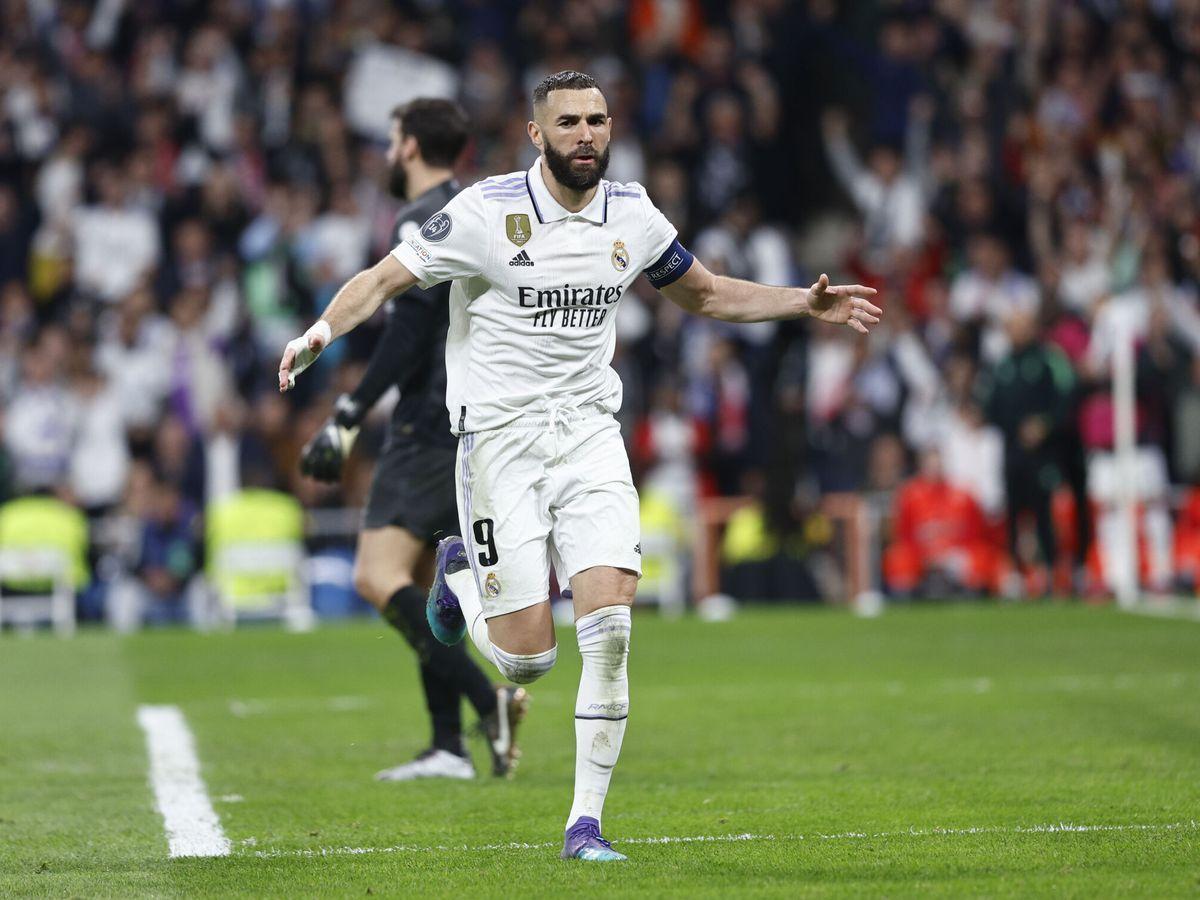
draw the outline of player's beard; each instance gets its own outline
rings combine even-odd
[[[400,163],[389,166],[388,179],[388,189],[391,195],[400,200],[407,200],[407,178],[406,171]]]
[[[565,188],[575,191],[586,191],[597,186],[605,173],[609,162],[610,148],[606,147],[601,155],[590,149],[578,149],[567,155],[558,153],[547,143],[544,148],[547,164],[554,178]],[[577,172],[571,168],[571,160],[578,155],[592,155],[596,163],[589,171]]]

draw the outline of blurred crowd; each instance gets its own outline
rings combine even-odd
[[[601,80],[615,121],[610,179],[639,182],[713,271],[775,284],[808,284],[818,272],[879,287],[887,318],[869,340],[802,322],[733,327],[687,317],[642,283],[621,305],[616,366],[626,384],[623,423],[640,486],[684,522],[706,495],[754,495],[758,537],[730,549],[731,566],[780,556],[800,566],[831,537],[820,521],[820,497],[851,490],[896,498],[881,574],[896,594],[929,591],[930,578],[989,593],[1023,577],[1045,586],[1065,564],[1073,589],[1104,589],[1118,486],[1109,370],[1122,334],[1136,338],[1138,473],[1147,584],[1165,589],[1196,570],[1185,487],[1200,481],[1200,321],[1194,287],[1200,268],[1200,2],[1193,0],[837,2],[833,0],[424,0],[405,4],[372,0],[34,0],[0,3],[0,497],[50,492],[82,508],[124,565],[167,599],[201,566],[204,508],[245,486],[285,489],[313,509],[360,505],[385,416],[377,412],[342,487],[328,489],[298,475],[297,452],[360,373],[382,323],[373,320],[344,340],[285,398],[273,389],[280,348],[313,320],[347,276],[387,252],[394,211],[383,153],[391,108],[419,94],[459,98],[474,124],[461,180],[526,168],[534,158],[524,130],[531,86],[553,70],[581,68]]]

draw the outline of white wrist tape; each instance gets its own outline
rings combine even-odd
[[[324,319],[318,321],[307,330],[304,335],[291,341],[287,346],[295,351],[295,355],[291,370],[288,377],[289,387],[294,387],[296,377],[313,364],[319,355],[319,351],[315,353],[309,348],[309,337],[316,334],[322,338],[322,349],[329,344],[332,338],[331,328]]]
[[[306,331],[304,336],[306,339],[315,334],[321,337],[323,346],[328,346],[332,339],[332,334],[330,325],[324,320],[320,319],[315,323]]]

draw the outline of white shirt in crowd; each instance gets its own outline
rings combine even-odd
[[[1174,285],[1167,285],[1162,290],[1152,291],[1140,286],[1116,296],[1096,310],[1088,350],[1088,362],[1092,367],[1101,368],[1110,360],[1119,335],[1123,332],[1138,340],[1145,338],[1149,332],[1151,316],[1156,303],[1163,303],[1163,312],[1167,317],[1170,329],[1190,346],[1194,352],[1200,352],[1200,317],[1197,313],[1192,294]]]
[[[1057,292],[1065,308],[1085,318],[1089,318],[1098,302],[1108,294],[1111,282],[1106,256],[1102,253],[1098,253],[1081,262],[1075,263],[1068,261],[1063,264]]]
[[[331,280],[341,283],[352,277],[361,269],[366,259],[370,238],[370,221],[364,216],[356,216],[331,211],[320,216],[312,222],[303,236],[310,254],[310,266],[319,272],[327,272]]]
[[[121,499],[129,469],[130,459],[120,397],[112,385],[106,384],[89,397],[76,393],[77,416],[74,446],[70,461],[69,482],[75,498],[86,508],[114,504]]]
[[[119,300],[134,288],[141,277],[158,263],[160,252],[159,230],[154,216],[144,209],[95,206],[78,209],[74,215],[75,279],[78,286],[108,301]]]
[[[952,412],[947,418],[940,446],[944,473],[948,482],[970,494],[989,518],[995,518],[1003,512],[1005,504],[1003,477],[1003,465],[1004,451],[1002,434],[992,425],[971,423],[956,412]]]
[[[35,179],[34,191],[44,220],[58,224],[68,222],[71,214],[81,202],[83,196],[84,168],[79,158],[60,153],[51,157],[39,170]]]
[[[1040,298],[1037,284],[1031,277],[1011,269],[993,279],[972,268],[957,276],[951,286],[949,307],[952,318],[959,322],[982,318],[984,324],[982,354],[985,361],[994,364],[1007,355],[1010,345],[1003,326],[1012,313],[1033,313],[1040,308]]]
[[[915,247],[923,237],[926,202],[923,187],[919,179],[907,172],[902,172],[889,183],[884,181],[862,163],[849,138],[844,135],[832,136],[826,135],[826,151],[835,174],[858,208],[864,219],[864,236],[868,252]]]
[[[447,404],[455,434],[501,427],[525,413],[598,405],[613,413],[621,407],[621,380],[610,366],[615,346],[616,307],[635,279],[649,267],[651,280],[676,277],[690,262],[677,252],[661,259],[676,239],[676,231],[637,184],[602,181],[591,202],[577,213],[568,212],[553,199],[543,180],[540,160],[529,170],[486,179],[464,190],[391,252],[425,287],[453,279],[446,354],[448,383]]]
[[[173,328],[159,316],[149,316],[140,323],[137,338],[131,345],[121,341],[113,322],[105,331],[95,353],[95,365],[113,388],[120,402],[120,419],[126,427],[149,428],[158,422],[162,402],[170,387]]]
[[[35,385],[22,382],[6,412],[4,439],[13,460],[17,487],[22,491],[51,488],[61,483],[68,474],[72,455],[77,411],[71,395],[58,384]]]
[[[234,134],[234,115],[237,92],[241,83],[241,70],[235,54],[224,48],[207,67],[198,68],[188,67],[181,72],[176,82],[176,99],[182,112],[197,117],[200,135],[208,147],[224,151],[231,147]]]

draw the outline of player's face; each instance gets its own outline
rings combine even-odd
[[[389,144],[386,155],[389,177],[389,191],[395,197],[401,199],[406,198],[407,177],[402,158],[403,152],[404,135],[399,120],[392,118],[389,133]]]
[[[551,91],[529,128],[532,141],[544,155],[551,173],[564,187],[578,191],[589,190],[598,184],[608,165],[611,122],[604,97],[597,88]]]

